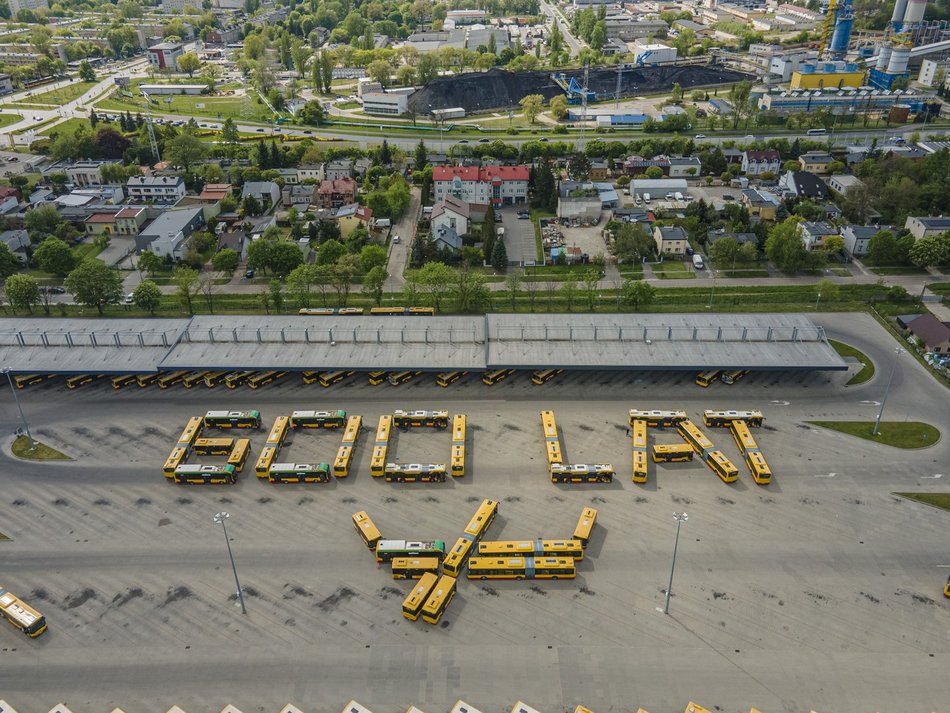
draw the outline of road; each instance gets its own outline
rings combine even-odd
[[[410,201],[406,210],[391,232],[393,240],[390,244],[388,266],[389,277],[386,283],[386,293],[397,293],[401,291],[405,283],[404,272],[408,265],[411,250],[417,231],[417,225],[421,208],[420,204],[421,190],[414,186],[410,188]],[[400,242],[394,242],[397,235]]]
[[[572,33],[570,27],[565,21],[564,17],[557,8],[541,0],[540,7],[542,13],[550,18],[552,22],[557,24],[563,34],[565,42],[569,49],[571,58],[579,55],[581,49],[586,47],[586,43],[576,38]]]

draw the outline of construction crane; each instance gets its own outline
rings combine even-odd
[[[161,161],[157,141],[155,135],[152,118],[151,105],[151,98],[147,92],[140,90],[146,101],[146,117],[145,117],[148,135],[149,136],[150,148],[155,160],[156,165]]]

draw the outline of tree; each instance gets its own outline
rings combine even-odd
[[[421,85],[427,84],[437,78],[440,69],[438,59],[433,53],[425,53],[420,56],[416,68],[416,76],[417,82]]]
[[[321,268],[306,263],[302,263],[292,270],[288,275],[286,279],[286,283],[295,302],[297,308],[307,308],[311,306],[311,291],[312,287],[318,278],[317,271]]]
[[[222,124],[222,131],[221,135],[223,140],[227,143],[237,143],[240,138],[236,123],[231,117],[227,117]]]
[[[299,248],[295,243],[286,241],[282,241],[273,243],[270,256],[270,265],[274,273],[278,277],[284,277],[296,267],[303,262],[303,257]]]
[[[417,172],[422,172],[427,164],[427,150],[425,145],[421,139],[414,150],[414,170]]]
[[[641,225],[632,223],[623,223],[616,232],[613,243],[613,252],[620,263],[640,263],[644,257],[652,255],[656,243],[653,239]]]
[[[837,301],[839,294],[839,285],[826,278],[819,281],[816,285],[816,304],[820,301],[829,302],[833,302]]]
[[[216,253],[212,259],[212,263],[213,269],[219,272],[233,273],[240,261],[240,254],[235,250],[229,248],[225,248]]]
[[[374,60],[367,65],[366,70],[369,77],[378,82],[384,87],[388,86],[391,80],[392,74],[392,65],[388,62],[384,60]]]
[[[926,236],[917,240],[909,251],[909,258],[913,264],[922,267],[942,266],[950,263],[950,233],[943,233],[938,235]]]
[[[408,87],[412,86],[415,82],[416,74],[415,68],[408,64],[404,64],[399,66],[396,72],[396,77],[397,83],[403,86]]]
[[[869,239],[867,253],[869,261],[877,265],[886,266],[895,266],[901,264],[900,248],[896,237],[889,231],[883,229]]]
[[[305,44],[297,44],[291,48],[291,58],[295,69],[300,77],[304,77],[307,62],[309,61],[312,53],[310,49]]]
[[[748,109],[748,101],[751,94],[752,84],[750,81],[746,80],[732,86],[729,93],[729,100],[732,105],[733,123],[732,129],[736,129],[743,115]]]
[[[332,265],[338,262],[346,253],[346,248],[340,241],[333,239],[329,239],[320,246],[317,256],[317,265]]]
[[[185,172],[190,172],[192,165],[204,159],[208,153],[208,146],[196,136],[189,133],[182,133],[165,142],[163,158],[174,165],[179,165],[183,167]]]
[[[197,53],[192,51],[184,53],[177,58],[177,63],[179,71],[187,73],[189,77],[193,77],[194,72],[198,71],[201,67],[201,61]]]
[[[517,299],[521,284],[521,275],[516,271],[512,271],[506,276],[505,283],[505,289],[508,294],[512,313],[515,312],[517,307]]]
[[[431,296],[435,310],[439,312],[441,308],[441,301],[454,281],[454,270],[441,262],[427,262],[418,272],[417,279],[422,289]]]
[[[186,267],[177,267],[173,273],[173,280],[176,287],[176,293],[182,307],[190,315],[194,315],[193,301],[199,292],[200,288],[199,273],[194,269]]]
[[[587,179],[590,175],[591,165],[590,159],[583,152],[577,152],[572,155],[570,159],[568,172],[571,179],[577,181],[582,181]]]
[[[637,309],[642,305],[647,305],[653,302],[655,295],[655,288],[651,285],[643,280],[634,280],[628,279],[624,281],[621,289],[621,293],[623,301]]]
[[[320,101],[312,100],[305,103],[303,107],[298,112],[297,119],[303,124],[313,126],[320,126],[325,119],[325,113]]]
[[[506,248],[502,239],[499,239],[494,242],[491,255],[491,263],[494,268],[499,271],[506,270],[508,265],[508,258]]]
[[[33,308],[40,300],[40,293],[38,285],[34,277],[26,274],[20,275],[13,275],[8,278],[4,284],[4,288],[11,305],[15,309],[23,309],[32,314]]]
[[[132,293],[133,299],[133,303],[140,309],[147,311],[153,316],[160,305],[162,296],[159,286],[153,280],[144,280],[135,287]]]
[[[154,275],[157,271],[161,269],[163,265],[162,259],[154,253],[146,249],[138,258],[137,262],[137,266],[140,271],[146,272],[150,275]]]
[[[32,242],[37,243],[45,237],[49,235],[55,234],[57,228],[62,221],[61,217],[56,208],[50,205],[45,205],[28,211],[25,216],[24,220],[24,224]]]
[[[596,292],[602,274],[599,268],[590,267],[584,273],[583,278],[584,288],[587,299],[588,307],[588,311],[592,312],[595,310]]]
[[[649,166],[645,169],[644,174],[648,179],[657,180],[662,179],[664,174],[662,168],[658,166]]]
[[[558,121],[564,121],[568,116],[568,105],[566,96],[562,95],[558,95],[549,100],[549,107],[553,118]]]
[[[384,267],[377,265],[370,269],[364,276],[362,289],[363,293],[372,296],[376,305],[380,306],[382,298],[384,286],[389,274]]]
[[[807,261],[806,249],[802,241],[798,228],[801,218],[796,216],[791,216],[784,221],[772,227],[766,241],[765,250],[768,257],[778,268],[787,273],[793,273],[803,268]]]
[[[91,259],[82,262],[72,271],[67,276],[65,282],[67,288],[74,296],[77,302],[92,307],[96,307],[99,314],[103,315],[103,307],[107,304],[118,302],[122,294],[122,279],[119,272],[109,268],[99,260]]]
[[[242,208],[245,214],[245,215],[256,216],[261,215],[263,211],[260,203],[254,195],[249,194],[242,200]],[[263,146],[263,144],[259,144],[259,146]]]
[[[34,258],[39,268],[44,271],[63,278],[76,267],[75,257],[68,245],[63,241],[54,237],[49,237],[41,242],[34,252]]]
[[[683,91],[681,85],[678,83],[674,83],[672,88],[671,95],[671,102],[674,104],[681,104],[683,100]]]
[[[250,34],[245,37],[243,45],[243,58],[247,60],[258,60],[264,55],[265,45],[263,38],[259,35],[255,34]]]
[[[344,255],[332,266],[331,273],[331,280],[336,291],[340,307],[346,307],[349,294],[353,280],[359,272],[359,258],[355,255]]]
[[[606,23],[602,20],[596,23],[591,33],[589,43],[590,47],[594,50],[598,52],[605,46],[607,38],[606,29]]]
[[[267,294],[269,303],[274,307],[275,312],[279,314],[282,310],[284,302],[283,287],[283,283],[278,279],[271,279],[268,284]]]
[[[533,124],[541,110],[543,104],[544,98],[541,94],[530,94],[522,98],[518,103],[522,108],[525,117],[529,122]]]
[[[736,239],[732,237],[724,237],[718,239],[711,244],[709,249],[711,257],[716,265],[722,268],[732,264],[737,258],[739,249],[739,245]]]
[[[91,64],[88,60],[84,60],[79,64],[78,74],[80,79],[85,82],[92,82],[96,81],[96,74]]]
[[[577,291],[577,283],[572,280],[567,280],[562,285],[560,289],[561,295],[565,302],[565,306],[569,313],[572,311]]]
[[[822,243],[822,250],[828,255],[836,255],[842,252],[844,248],[844,239],[839,235],[833,235],[825,238]]]
[[[259,269],[266,273],[267,269],[271,266],[271,262],[273,253],[274,242],[263,238],[260,238],[251,242],[247,249],[247,264],[249,268],[255,269]]]
[[[10,249],[5,243],[0,243],[0,281],[16,273],[19,268],[19,261]]]
[[[381,246],[372,244],[368,244],[363,247],[360,252],[360,257],[361,267],[364,273],[369,273],[374,267],[385,267],[388,261],[388,254],[385,248]]]

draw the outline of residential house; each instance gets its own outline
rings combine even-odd
[[[607,161],[592,161],[589,176],[590,179],[596,181],[605,181],[609,179],[609,167]]]
[[[322,180],[317,191],[317,204],[323,208],[338,208],[345,205],[356,203],[357,184],[350,176],[340,178]]]
[[[896,145],[891,145],[884,148],[882,152],[884,156],[888,156],[913,160],[919,160],[927,156],[929,152],[922,148],[917,146],[905,145],[900,146]]]
[[[218,242],[216,248],[216,253],[226,249],[231,249],[238,253],[241,260],[245,260],[248,242],[246,233],[242,229],[221,233],[218,237]]]
[[[827,184],[832,190],[841,195],[846,196],[852,191],[865,185],[860,179],[855,176],[848,174],[837,174],[830,176],[827,180]]]
[[[323,164],[304,164],[296,167],[297,178],[297,182],[302,184],[308,181],[316,183],[324,179],[325,175]]]
[[[686,249],[688,245],[688,238],[686,232],[681,227],[675,226],[655,226],[653,232],[658,254],[685,255]]]
[[[940,234],[945,232],[950,231],[950,217],[920,216],[922,217],[908,217],[904,227],[917,239]]]
[[[111,163],[116,163],[111,161],[89,160],[83,160],[72,164],[66,167],[65,171],[68,181],[76,186],[82,186],[101,185],[103,182],[101,171],[102,166]]]
[[[347,178],[352,178],[353,174],[353,161],[350,159],[338,159],[327,163],[324,167],[324,171],[323,180],[337,180]]]
[[[228,183],[218,184],[210,183],[205,185],[198,197],[203,201],[219,201],[232,194],[233,188],[232,184]]]
[[[430,218],[433,231],[438,227],[444,226],[452,228],[459,235],[464,235],[473,232],[472,224],[476,222],[480,223],[484,221],[487,211],[487,206],[469,204],[449,194],[444,200],[434,205]]]
[[[141,207],[128,207],[120,210],[115,216],[115,232],[119,235],[137,235],[140,231],[147,218],[147,212],[145,208]]]
[[[748,150],[743,152],[742,157],[742,171],[749,176],[760,176],[765,173],[770,173],[777,177],[780,174],[782,165],[781,158],[781,154],[776,150]]]
[[[688,157],[668,157],[669,167],[668,175],[672,178],[698,178],[702,170],[702,162],[698,157],[690,156]]]
[[[723,148],[721,151],[725,159],[727,164],[731,165],[733,164],[741,166],[744,158],[744,152],[734,148]]]
[[[278,178],[282,180],[284,186],[291,185],[295,185],[299,183],[299,175],[296,168],[281,168],[277,170],[278,172]]]
[[[372,209],[354,203],[340,207],[336,214],[337,221],[340,229],[341,238],[345,239],[361,224],[369,230],[372,224]]]
[[[0,233],[0,241],[8,247],[21,264],[27,263],[31,242],[29,236],[26,230],[22,229],[16,230],[6,230]]]
[[[922,342],[928,350],[943,355],[950,355],[950,322],[942,322],[933,315],[928,313],[913,319],[908,326],[910,332]]]
[[[888,232],[895,233],[895,230],[889,226],[882,226],[884,227],[852,225],[851,224],[840,227],[840,234],[844,241],[844,249],[847,254],[854,257],[861,257],[867,255],[869,242],[872,237],[883,230]]]
[[[282,203],[284,207],[294,207],[300,210],[306,211],[314,202],[314,195],[315,191],[313,185],[285,185],[281,191]]]
[[[807,198],[815,200],[825,200],[828,196],[828,189],[823,180],[813,173],[806,171],[787,171],[779,181],[779,187],[786,193],[801,198]]]
[[[758,237],[755,233],[749,232],[732,232],[725,229],[708,230],[707,239],[708,243],[712,244],[724,238],[732,238],[740,245],[748,243],[758,245]]]
[[[194,232],[205,226],[203,211],[199,206],[185,209],[175,209],[164,211],[135,237],[135,243],[137,251],[150,250],[161,258],[169,257],[174,260],[182,259],[187,249],[187,241]]]
[[[834,162],[834,158],[826,152],[820,151],[812,151],[804,153],[799,156],[799,160],[802,170],[820,175],[829,173],[829,165]]]
[[[615,208],[611,214],[611,219],[617,221],[637,224],[644,228],[650,235],[653,231],[653,224],[657,221],[654,214],[650,209],[636,208]]]
[[[90,215],[84,222],[84,232],[88,236],[111,235],[116,232],[115,213],[111,212],[101,212]]]
[[[447,195],[452,195],[466,202],[483,205],[491,203],[495,207],[506,205],[527,203],[529,167],[525,165],[516,166],[438,166],[433,168],[433,178],[434,198],[436,202],[443,200]]]
[[[453,253],[457,253],[461,248],[463,243],[462,239],[454,229],[448,226],[443,225],[438,227],[433,226],[431,237],[432,242],[438,249],[445,249]]]
[[[162,204],[173,204],[182,198],[186,192],[184,181],[181,177],[159,176],[133,176],[128,179],[126,185],[127,192],[130,202],[144,202]]]
[[[15,211],[16,211],[19,206],[19,200],[14,195],[10,195],[4,198],[0,198],[0,215],[6,215]]]
[[[245,200],[249,196],[253,196],[266,211],[269,206],[276,206],[280,198],[280,189],[276,182],[270,181],[249,181],[244,184],[242,191],[241,201]]]
[[[840,235],[839,230],[829,223],[821,221],[822,222],[804,222],[798,224],[798,228],[799,234],[806,249],[811,251],[820,249],[824,247],[824,243],[827,238]]]
[[[12,186],[0,186],[0,200],[5,200],[11,197],[15,198],[19,202],[22,198],[22,194],[19,188]]]
[[[740,198],[741,205],[746,208],[750,215],[764,221],[775,221],[777,216],[777,211],[780,201],[769,193],[755,189],[747,189],[742,191]]]
[[[647,158],[639,156],[631,156],[624,160],[623,167],[624,173],[630,176],[635,176],[645,174],[646,170],[651,167],[658,167],[663,171],[663,175],[666,176],[670,174],[670,161],[668,157],[664,156],[656,156],[651,158]]]

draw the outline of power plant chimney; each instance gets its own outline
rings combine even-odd
[[[926,0],[907,0],[906,10],[903,19],[903,28],[918,26],[923,20],[926,9]]]

